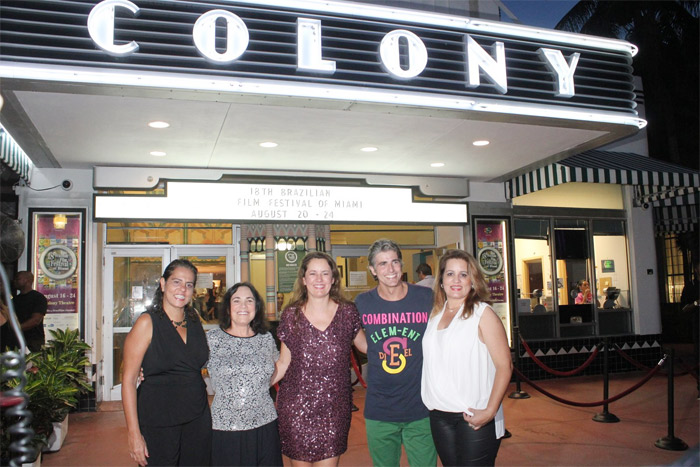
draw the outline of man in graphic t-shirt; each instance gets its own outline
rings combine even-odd
[[[358,296],[355,302],[360,313],[368,344],[368,384],[364,412],[369,452],[374,466],[399,466],[402,443],[406,451],[410,466],[436,466],[437,456],[430,429],[429,414],[421,399],[422,349],[422,339],[432,307],[432,291],[428,288],[406,283],[402,279],[403,262],[400,248],[392,240],[382,239],[373,243],[368,254],[369,270],[379,283],[377,287]]]

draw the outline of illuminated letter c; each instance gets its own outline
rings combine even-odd
[[[116,7],[122,7],[131,11],[135,16],[138,15],[139,9],[135,4],[127,0],[105,0],[94,7],[91,11],[88,17],[87,24],[89,35],[98,47],[113,56],[125,56],[133,53],[137,51],[139,47],[135,41],[120,45],[114,44],[114,33],[115,11]]]

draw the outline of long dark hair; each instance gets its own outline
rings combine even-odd
[[[266,317],[265,308],[265,303],[262,297],[250,282],[240,282],[235,284],[230,288],[227,291],[218,310],[219,327],[226,332],[232,324],[230,311],[231,307],[231,297],[237,292],[240,287],[247,287],[251,292],[255,300],[255,315],[250,324],[251,329],[256,333],[265,334],[269,329],[269,324]]]
[[[186,268],[193,272],[194,276],[194,285],[196,288],[196,283],[198,271],[196,267],[189,260],[183,259],[176,259],[169,264],[163,272],[162,277],[166,282],[176,269],[180,267]],[[159,279],[150,307],[155,313],[164,318],[166,314],[163,308],[163,293]],[[185,307],[185,312],[188,319],[199,319],[197,313],[189,302]]]
[[[295,307],[295,320],[297,323],[301,315],[302,311],[308,300],[308,291],[303,282],[304,277],[310,262],[315,259],[322,259],[326,261],[331,268],[333,282],[330,289],[329,294],[330,299],[336,303],[340,304],[348,302],[341,292],[339,271],[335,262],[331,256],[324,252],[315,251],[306,255],[302,261],[294,286],[292,299],[287,308],[291,307]]]
[[[472,315],[474,306],[481,302],[489,303],[490,293],[488,287],[475,259],[472,255],[462,250],[449,250],[440,258],[439,265],[439,269],[433,289],[434,293],[434,300],[431,317],[439,313],[444,307],[446,300],[446,294],[443,288],[443,278],[445,271],[447,262],[451,259],[457,259],[464,260],[467,264],[468,273],[472,284],[472,289],[468,291],[464,301],[464,307],[461,316],[462,319],[467,319]]]

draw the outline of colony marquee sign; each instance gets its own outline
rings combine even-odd
[[[599,122],[637,129],[646,124],[636,116],[631,62],[637,47],[624,41],[522,26],[501,22],[335,0],[211,0],[205,1],[105,0],[89,4],[56,0],[49,15],[36,16],[42,27],[33,32],[24,27],[7,36],[0,61],[0,77],[101,84],[250,95],[346,101]],[[0,26],[6,32],[41,11],[41,1],[29,0],[7,7],[0,3]]]
[[[206,12],[199,17],[194,24],[192,32],[194,44],[198,52],[208,60],[220,64],[230,64],[241,58],[249,44],[249,31],[244,21],[233,12],[222,9],[215,9]],[[428,50],[419,36],[405,29],[395,29],[384,35],[379,44],[379,60],[382,67],[388,74],[398,79],[410,79],[419,76],[426,68],[428,60]],[[465,34],[466,74],[465,85],[472,88],[480,86],[482,73],[502,95],[507,92],[507,78],[504,42],[494,42],[492,49],[493,58],[471,35]],[[140,9],[136,4],[128,0],[104,0],[93,8],[88,18],[88,29],[95,44],[106,53],[116,56],[128,56],[138,52],[139,44],[133,40],[124,44],[116,44],[114,40],[115,10],[123,7],[138,16]],[[297,21],[297,70],[310,73],[333,74],[336,70],[336,62],[322,57],[322,22],[318,19],[299,17]],[[580,56],[576,51],[566,58],[560,50],[543,47],[538,50],[540,58],[555,77],[554,95],[561,97],[574,97],[574,75]],[[216,30],[217,21],[226,24],[226,39],[224,52],[217,50]],[[400,44],[402,40],[406,42],[408,59],[406,65],[402,66],[400,54]]]

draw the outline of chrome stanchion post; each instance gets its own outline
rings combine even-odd
[[[609,355],[608,350],[608,339],[607,337],[603,339],[604,351],[603,372],[604,382],[603,399],[607,401],[609,394],[609,368],[608,359]],[[608,412],[608,403],[605,401],[603,408],[603,412],[595,414],[592,420],[603,423],[616,423],[620,421],[618,417]]]
[[[519,327],[514,325],[513,330],[513,336],[514,358],[514,367],[518,370],[519,371],[513,372],[515,376],[516,390],[507,397],[514,399],[525,399],[530,398],[529,394],[521,389],[521,384],[518,372],[521,371],[520,364],[520,348]]]
[[[667,398],[668,428],[668,432],[667,436],[659,439],[654,443],[656,447],[667,450],[678,451],[687,450],[688,446],[684,441],[674,436],[674,370],[674,349],[669,349],[669,354],[667,371],[668,375]]]

